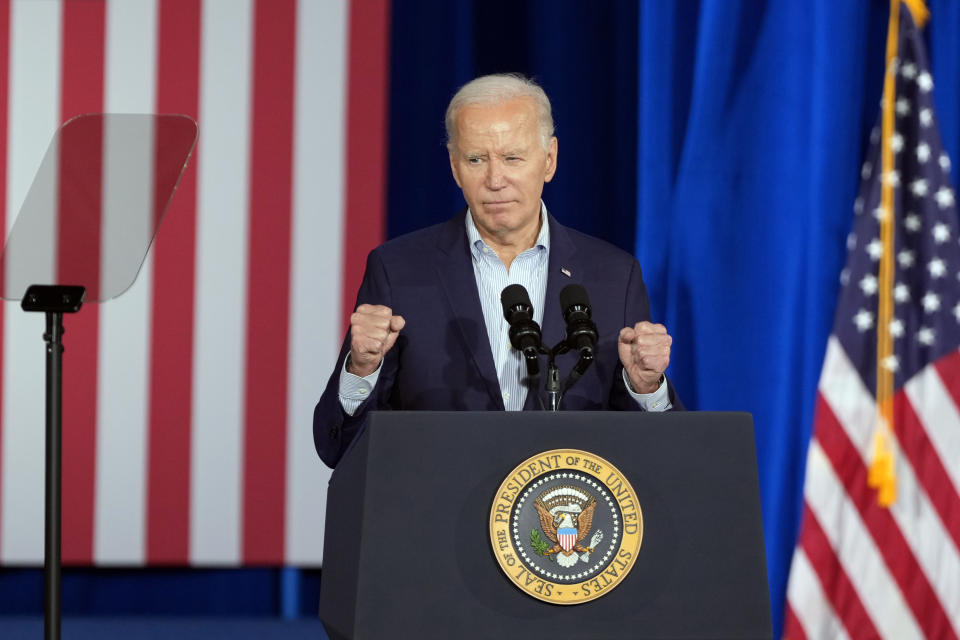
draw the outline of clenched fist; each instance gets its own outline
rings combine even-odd
[[[391,308],[381,305],[360,304],[351,316],[351,354],[346,368],[349,373],[363,377],[370,375],[378,368],[385,354],[392,348],[405,324],[405,320],[400,316],[393,315]]]
[[[633,327],[625,327],[620,331],[618,347],[620,359],[634,391],[642,394],[655,392],[659,387],[661,376],[669,364],[672,339],[665,326],[644,321],[638,323]]]

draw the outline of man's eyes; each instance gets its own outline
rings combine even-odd
[[[485,162],[488,159],[484,156],[471,156],[466,158],[468,164],[475,165],[479,165]],[[523,161],[523,157],[519,156],[505,156],[504,161],[511,164],[515,164],[519,163]]]

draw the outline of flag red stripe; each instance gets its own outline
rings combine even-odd
[[[954,350],[934,363],[934,365],[955,405],[960,406],[960,351]]]
[[[93,534],[96,448],[96,390],[98,359],[98,305],[87,303],[78,314],[65,317],[63,404],[63,562],[72,564],[92,562]],[[105,22],[105,4],[101,2],[65,2],[63,6],[61,101],[61,121],[82,113],[102,112],[104,88],[103,79]],[[59,197],[58,250],[58,277],[63,283],[74,282],[78,269],[86,272],[83,282],[96,290],[87,299],[95,299],[99,294],[101,170],[102,164],[94,162],[88,167],[84,186],[90,198],[83,203],[70,196],[62,182]],[[90,157],[100,157],[102,134],[99,140],[88,139],[93,149]],[[83,211],[95,211],[97,215],[83,216]],[[61,166],[68,160],[61,155]]]
[[[198,145],[181,180],[164,218],[153,248],[152,331],[150,350],[150,372],[146,534],[147,562],[151,564],[183,564],[189,561],[190,518],[192,375],[196,236],[196,186]],[[158,113],[183,113],[198,118],[201,22],[200,0],[182,0],[177,2],[164,1],[158,4],[157,109]]]
[[[880,636],[849,577],[840,563],[823,530],[806,501],[804,501],[803,522],[800,538],[801,545],[820,581],[825,592],[830,595],[831,603],[851,638],[879,638]]]
[[[915,617],[917,622],[927,637],[946,638],[956,638],[949,619],[932,587],[888,509],[878,506],[876,491],[867,486],[867,470],[859,453],[840,424],[822,395],[818,395],[817,406],[816,436],[875,542],[877,547]]]
[[[894,401],[894,423],[897,437],[903,452],[910,461],[919,482],[922,486],[957,548],[960,549],[960,498],[947,472],[942,459],[930,440],[924,427],[904,391],[900,390],[896,395]]]
[[[255,10],[252,116],[247,315],[243,524],[243,559],[245,564],[283,563],[284,538],[287,369],[290,286],[291,204],[296,28],[296,0],[257,0]]]
[[[801,624],[792,607],[787,603],[785,610],[784,628],[782,636],[783,640],[806,640],[807,636]]]
[[[6,241],[6,208],[7,186],[7,147],[8,107],[9,93],[6,89],[9,85],[10,9],[9,0],[0,0],[0,86],[5,89],[0,97],[0,236]],[[0,305],[0,416],[2,416],[3,398],[3,390],[2,365],[4,357],[3,339],[4,331],[4,305]],[[2,435],[3,425],[0,419],[0,460],[2,460]],[[0,288],[2,288],[5,271],[0,263]],[[2,495],[2,477],[0,477],[0,495]]]
[[[348,49],[345,217],[345,229],[342,283],[342,321],[344,329],[348,326],[369,251],[382,242],[385,236],[386,147],[389,70],[389,26],[390,4],[389,0],[354,0],[350,5]]]

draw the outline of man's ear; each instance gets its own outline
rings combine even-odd
[[[557,166],[558,146],[558,140],[555,136],[550,139],[547,149],[547,160],[544,178],[544,182],[550,182],[555,174]]]
[[[462,185],[459,176],[458,167],[454,157],[456,150],[452,145],[448,145],[449,160],[450,164],[451,172],[455,181],[458,186],[462,189]]]

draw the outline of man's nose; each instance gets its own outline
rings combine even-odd
[[[487,164],[486,183],[487,188],[494,190],[502,189],[505,185],[505,177],[502,164],[497,160],[492,160]]]

